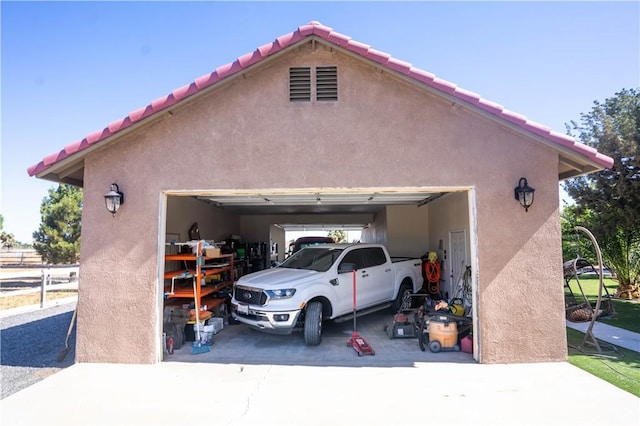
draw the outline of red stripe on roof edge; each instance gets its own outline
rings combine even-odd
[[[409,76],[418,82],[434,88],[517,125],[522,128],[581,154],[604,167],[612,167],[613,159],[599,152],[595,149],[579,142],[569,136],[560,134],[539,123],[528,120],[525,116],[506,109],[501,105],[483,98],[473,92],[457,87],[454,83],[441,79],[426,71],[412,67],[410,63],[394,58],[387,53],[377,50],[366,44],[356,41],[345,35],[337,32],[317,21],[311,21],[310,23],[300,26],[294,31],[278,37],[272,42],[258,47],[254,51],[238,57],[234,62],[220,66],[213,72],[199,77],[192,82],[173,91],[169,94],[153,101],[148,105],[130,113],[122,119],[114,121],[102,130],[91,133],[81,140],[67,145],[63,150],[47,156],[40,162],[29,167],[27,171],[30,176],[38,174],[57,162],[113,135],[150,116],[179,102],[227,77],[231,76],[290,46],[311,35],[316,35],[329,42],[344,48],[382,65],[389,69]]]

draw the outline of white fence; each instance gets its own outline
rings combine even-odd
[[[39,264],[18,266],[14,264],[10,266],[3,266],[0,269],[0,281],[2,284],[2,291],[0,291],[0,297],[18,296],[31,293],[40,293],[40,308],[44,307],[47,302],[47,293],[64,290],[77,290],[79,281],[79,265],[43,265]]]
[[[4,267],[15,266],[27,266],[42,265],[43,263],[41,256],[33,249],[15,249],[5,250],[0,250],[0,266]]]

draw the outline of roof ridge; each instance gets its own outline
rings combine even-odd
[[[44,157],[42,161],[29,167],[27,171],[30,176],[38,174],[60,161],[106,139],[146,118],[170,107],[222,80],[238,73],[276,53],[312,35],[316,36],[403,75],[487,112],[554,143],[572,150],[588,158],[592,161],[604,167],[612,167],[613,159],[567,135],[560,134],[541,124],[530,120],[525,116],[506,109],[501,105],[483,98],[478,94],[462,88],[451,82],[440,78],[429,72],[413,67],[410,63],[394,58],[388,53],[377,50],[366,44],[354,40],[349,36],[336,32],[330,27],[324,25],[317,21],[313,20],[306,24],[299,26],[295,31],[279,36],[271,42],[258,47],[253,51],[238,57],[232,62],[220,66],[213,71],[197,78],[192,82],[154,100],[150,104],[131,112],[126,116],[110,123],[105,128],[89,134],[79,141],[67,145],[60,151]]]

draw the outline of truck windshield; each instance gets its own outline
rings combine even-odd
[[[283,268],[300,269],[313,270],[319,272],[326,272],[341,254],[344,249],[334,248],[324,248],[316,246],[317,247],[307,247],[297,252],[284,261],[279,267]]]

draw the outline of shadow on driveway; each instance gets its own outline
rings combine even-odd
[[[58,314],[30,321],[29,316],[42,315],[41,310],[17,315],[13,317],[2,318],[3,328],[0,335],[0,359],[2,375],[0,381],[2,393],[1,397],[4,398],[74,364],[75,354],[75,326],[72,332],[69,343],[70,349],[66,356],[60,363],[56,360],[65,346],[65,340],[73,311]],[[24,321],[13,326],[11,323]]]

